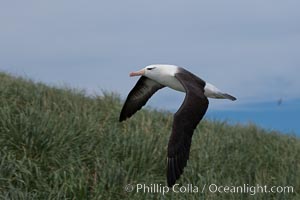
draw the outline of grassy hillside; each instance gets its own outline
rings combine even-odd
[[[206,184],[204,191],[180,193],[170,192],[164,195],[160,193],[145,193],[141,191],[126,192],[123,187],[129,184],[147,184],[159,184],[163,187],[166,183],[166,150],[172,122],[172,114],[146,110],[139,112],[131,119],[123,123],[117,122],[122,102],[116,95],[110,94],[102,96],[88,97],[82,92],[70,89],[57,89],[0,73],[0,199],[153,199],[300,199],[300,140],[294,137],[263,130],[253,125],[245,126],[231,126],[222,122],[203,121],[198,127],[194,134],[189,162],[183,175],[177,183],[183,185],[192,184],[200,189]],[[208,190],[209,184],[216,184],[220,186],[239,186],[245,184],[252,186],[261,185],[274,186],[294,186],[294,193],[261,193],[254,195],[247,193],[213,193]]]

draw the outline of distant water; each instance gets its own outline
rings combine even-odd
[[[206,113],[206,118],[211,119],[222,120],[226,120],[230,123],[239,123],[246,124],[250,122],[256,124],[261,127],[270,130],[277,130],[283,133],[290,134],[295,134],[300,136],[300,101],[294,101],[292,102],[288,102],[285,104],[284,102],[280,104],[273,103],[263,103],[251,105],[245,110],[224,111],[224,110],[219,111],[215,110],[208,110],[207,115]]]

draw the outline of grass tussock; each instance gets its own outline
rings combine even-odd
[[[0,73],[0,199],[153,199],[287,199],[300,199],[300,142],[298,138],[264,130],[253,125],[243,126],[233,126],[223,122],[202,121],[194,134],[189,162],[183,175],[178,182],[181,185],[193,184],[201,189],[204,184],[215,184],[225,186],[253,185],[282,186],[294,186],[294,193],[261,193],[254,195],[247,193],[212,193],[207,190],[196,193],[176,193],[170,192],[164,196],[160,193],[126,192],[123,187],[128,184],[166,184],[166,150],[172,123],[172,114],[155,111],[142,110],[129,120],[123,123],[118,122],[119,113],[122,105],[119,97],[114,94],[105,94],[101,96],[87,97],[84,92],[71,89],[60,89]]]

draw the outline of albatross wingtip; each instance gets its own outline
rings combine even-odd
[[[123,113],[122,115],[122,111],[119,117],[119,122],[125,121],[127,118]]]

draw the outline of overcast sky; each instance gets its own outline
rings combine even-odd
[[[137,79],[128,77],[128,73],[154,63],[165,63],[178,65],[184,67],[225,91],[237,97],[238,101],[234,103],[227,101],[212,101],[211,109],[247,109],[249,104],[274,102],[281,98],[286,102],[293,102],[300,99],[299,80],[300,64],[300,1],[292,0],[253,0],[249,1],[231,0],[183,1],[171,0],[159,1],[155,0],[149,1],[134,0],[118,1],[85,1],[67,0],[35,1],[31,0],[23,1],[10,0],[1,3],[0,12],[0,70],[5,71],[55,85],[67,85],[86,89],[90,93],[101,93],[102,89],[117,92],[124,98],[135,83]],[[184,95],[168,90],[158,92],[149,105],[170,109],[178,108]]]

